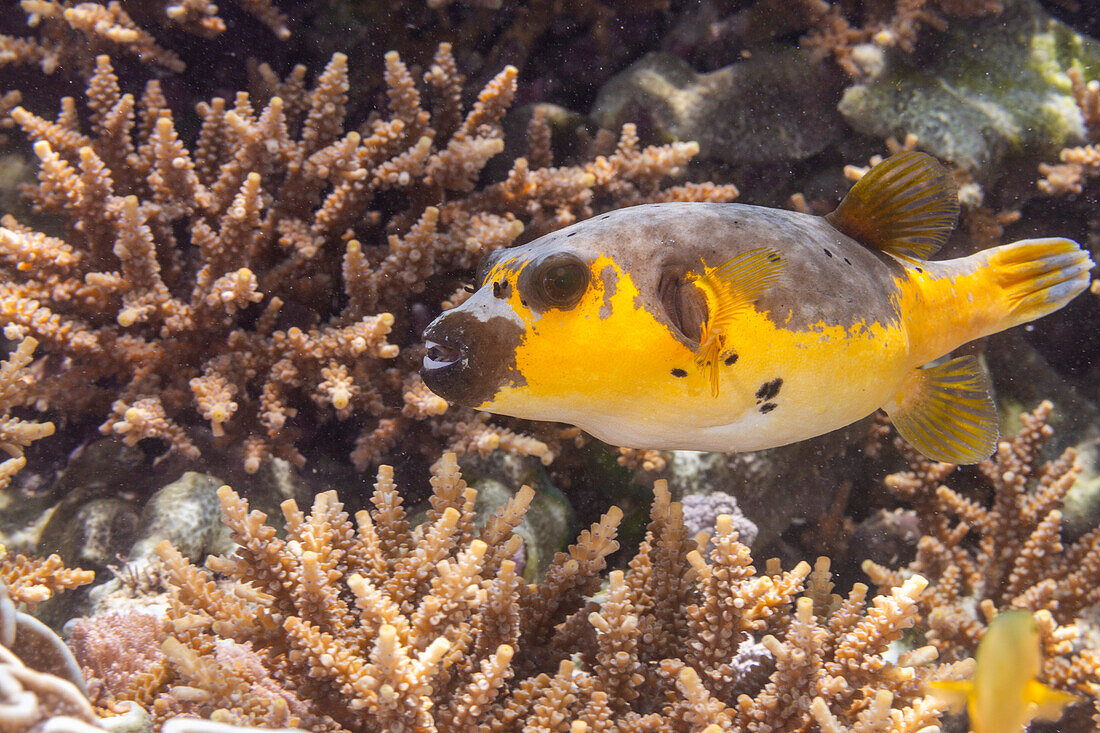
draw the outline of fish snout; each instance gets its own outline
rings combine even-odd
[[[523,383],[516,367],[516,350],[524,334],[523,323],[511,309],[493,308],[491,303],[478,303],[476,294],[470,301],[437,317],[424,331],[423,338],[427,350],[420,372],[424,382],[431,391],[452,403],[467,407],[483,407],[488,405],[503,385]]]

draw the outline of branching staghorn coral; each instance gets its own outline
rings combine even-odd
[[[161,719],[181,713],[215,717],[222,722],[300,726],[313,731],[509,731],[534,730],[667,731],[671,730],[916,731],[938,724],[939,704],[923,695],[922,679],[961,674],[965,666],[929,666],[937,654],[929,646],[890,662],[886,648],[919,619],[918,600],[926,581],[916,576],[867,607],[865,586],[858,585],[844,598],[833,594],[828,561],[782,571],[775,562],[759,574],[727,515],[719,519],[711,551],[704,557],[707,538],[690,539],[664,482],[657,482],[648,535],[627,569],[610,572],[606,589],[592,601],[622,513],[614,507],[553,561],[544,581],[528,586],[518,579],[512,559],[521,541],[513,532],[535,494],[525,486],[479,532],[472,521],[476,492],[462,481],[452,454],[436,465],[430,508],[422,525],[411,527],[388,466],[380,468],[370,510],[348,517],[333,491],[319,495],[308,516],[292,502],[284,503],[285,540],[227,486],[219,492],[226,521],[240,547],[233,555],[208,559],[206,571],[194,567],[166,542],[159,547],[171,596],[157,655],[115,695],[115,701],[135,698]],[[106,669],[117,648],[82,644],[78,652],[86,669]]]
[[[10,415],[10,409],[23,401],[23,393],[34,379],[27,368],[32,360],[32,355],[37,343],[34,338],[24,338],[6,361],[0,363],[0,409],[3,413],[0,417],[0,450],[10,456],[0,462],[0,490],[8,486],[14,474],[27,465],[23,450],[34,441],[53,434],[55,425],[49,422],[42,423],[26,420]]]
[[[1000,13],[1004,8],[1004,0],[881,0],[853,6],[842,2],[827,2],[823,0],[802,0],[795,5],[802,10],[811,28],[802,41],[804,46],[832,57],[840,67],[854,77],[862,76],[865,72],[853,51],[862,44],[872,44],[881,48],[897,47],[906,52],[913,52],[922,29],[943,30],[947,25],[946,17],[973,17]]]
[[[13,601],[22,604],[33,611],[36,605],[47,600],[60,591],[77,587],[92,582],[95,574],[91,571],[66,568],[60,557],[54,554],[46,558],[33,558],[22,555],[10,555],[4,547],[0,544],[0,584],[4,585]]]
[[[426,110],[414,79],[394,52],[386,56],[389,110],[356,129],[346,130],[347,59],[338,53],[309,90],[301,66],[283,81],[267,75],[272,96],[260,100],[244,93],[198,105],[201,126],[193,146],[184,145],[158,82],[150,81],[140,98],[122,91],[108,56],[100,56],[88,87],[89,128],[84,127],[69,99],[54,122],[17,107],[11,116],[33,142],[40,161],[39,184],[28,193],[38,211],[59,215],[68,226],[60,238],[35,231],[7,216],[0,220],[0,321],[9,337],[35,336],[46,357],[30,399],[41,405],[108,416],[101,429],[132,442],[157,437],[185,455],[198,455],[186,426],[205,420],[216,438],[242,445],[244,466],[253,472],[270,452],[299,464],[304,460],[295,446],[303,424],[351,418],[361,436],[352,458],[363,467],[415,432],[419,423],[463,450],[506,448],[551,459],[552,446],[476,419],[472,411],[452,411],[428,394],[414,372],[422,353],[387,340],[396,326],[404,343],[416,337],[409,324],[413,300],[432,278],[470,271],[482,254],[512,243],[525,230],[540,234],[613,206],[688,197],[725,201],[737,194],[733,187],[691,184],[662,191],[661,180],[680,171],[698,148],[690,143],[640,149],[632,126],[625,127],[615,151],[578,166],[554,168],[548,149],[531,148],[543,168],[517,158],[504,181],[478,188],[482,167],[503,148],[500,120],[514,97],[516,70],[508,67],[487,84],[470,110],[461,109],[462,78],[446,44],[425,76],[434,104]],[[536,146],[550,138],[537,118],[530,136]]]
[[[218,5],[210,0],[154,0],[150,3],[131,0],[102,0],[94,2],[78,2],[74,0],[19,0],[19,4],[34,35],[26,36],[0,35],[0,67],[21,64],[37,64],[47,75],[62,67],[79,68],[89,76],[94,68],[94,59],[99,54],[126,54],[134,56],[143,63],[158,65],[177,72],[184,70],[185,64],[175,53],[160,46],[145,26],[149,24],[179,28],[187,32],[206,37],[215,37],[226,30],[226,24],[218,14]],[[286,17],[268,0],[238,0],[237,4],[269,27],[283,41],[291,36]]]
[[[546,579],[539,587],[523,585],[512,559],[521,543],[514,530],[535,493],[526,487],[479,532],[474,525],[473,503],[476,494],[460,477],[453,453],[446,455],[435,472],[430,510],[423,524],[410,528],[390,468],[380,469],[371,511],[359,511],[353,524],[332,492],[319,495],[309,516],[288,501],[283,507],[288,539],[284,540],[226,486],[220,492],[225,519],[240,547],[234,556],[209,559],[208,567],[240,584],[231,592],[214,583],[166,543],[157,549],[166,565],[171,594],[163,661],[147,675],[157,683],[146,688],[158,717],[175,711],[208,715],[223,706],[244,722],[302,725],[312,730],[466,730],[472,721],[489,721],[492,705],[521,661],[529,638],[558,622],[596,588],[606,556],[619,547],[613,538],[622,513],[614,508],[553,562]],[[196,689],[187,697],[174,692],[180,684]]]
[[[1069,448],[1056,460],[1040,464],[1040,451],[1053,432],[1048,423],[1053,404],[1044,401],[1031,413],[1022,416],[1023,427],[1012,440],[1001,442],[995,455],[978,466],[993,491],[988,504],[966,496],[942,483],[956,469],[952,464],[933,463],[902,445],[911,469],[886,478],[886,487],[896,496],[914,505],[922,534],[913,563],[897,571],[867,560],[863,569],[882,590],[897,588],[915,572],[931,580],[931,586],[919,601],[925,620],[924,636],[948,661],[972,655],[987,625],[998,611],[1013,607],[1034,611],[1043,646],[1045,678],[1054,686],[1093,698],[1100,692],[1100,650],[1076,648],[1080,634],[1073,623],[1100,600],[1100,526],[1069,543],[1061,537],[1062,502],[1077,477],[1076,452]],[[1100,722],[1100,707],[1094,718]]]

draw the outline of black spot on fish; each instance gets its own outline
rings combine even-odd
[[[851,261],[847,258],[845,256],[844,261],[850,266],[852,265]]]
[[[773,400],[778,394],[782,385],[782,378],[777,378],[763,384],[756,393],[757,400],[762,401]],[[774,409],[774,406],[769,409]]]
[[[735,353],[732,353],[726,357],[724,361],[725,365],[730,366],[736,362],[739,356]]]
[[[760,413],[765,414],[769,413],[777,407],[777,404],[770,402],[768,402],[762,405],[761,405],[759,409]]]
[[[567,234],[567,238],[573,236],[577,233],[574,231]]]
[[[833,256],[833,254],[827,249],[823,249],[823,250],[827,257],[832,258]]]
[[[471,284],[465,284],[464,289],[467,293],[471,293],[471,294],[476,292],[476,288]]]
[[[921,268],[919,267],[917,267],[915,268],[917,273],[923,274],[924,270]]]
[[[687,371],[680,368],[673,368],[670,373],[675,377],[682,378],[687,376]]]
[[[494,297],[502,299],[507,298],[508,285],[508,281],[493,281],[493,293]]]
[[[608,214],[606,214],[598,218],[600,218],[600,220],[606,220],[610,215]]]
[[[525,299],[521,299],[521,304],[523,307],[527,307],[527,303]]]

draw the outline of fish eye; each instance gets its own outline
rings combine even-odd
[[[565,253],[558,253],[548,257],[538,265],[533,281],[540,300],[548,306],[563,309],[574,307],[588,287],[589,269],[586,264],[574,255]]]

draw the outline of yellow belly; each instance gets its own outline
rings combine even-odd
[[[736,362],[720,368],[718,396],[712,395],[708,373],[696,364],[694,351],[638,303],[638,291],[621,271],[613,293],[603,293],[603,282],[594,283],[590,302],[582,303],[584,328],[577,328],[576,312],[567,320],[550,312],[539,315],[523,312],[520,302],[513,303],[528,323],[528,335],[517,351],[517,367],[528,383],[517,387],[504,387],[487,408],[495,412],[573,424],[612,444],[634,447],[722,451],[754,450],[790,443],[840,428],[873,412],[893,396],[910,367],[908,338],[903,326],[872,323],[845,328],[831,324],[794,332],[772,322],[766,314],[750,311],[741,318],[725,346],[737,354]],[[777,380],[783,380],[774,397],[762,387]]]

